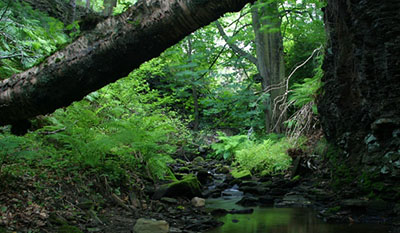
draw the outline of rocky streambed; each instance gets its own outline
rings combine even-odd
[[[161,185],[153,190],[148,190],[154,201],[166,207],[158,212],[149,213],[147,217],[167,221],[170,226],[169,232],[208,232],[212,233],[229,232],[223,227],[219,228],[225,221],[225,226],[235,225],[234,229],[244,229],[242,224],[250,224],[254,229],[254,219],[262,222],[262,219],[277,215],[289,222],[274,220],[280,227],[287,225],[283,230],[274,232],[286,232],[290,222],[295,222],[310,227],[303,232],[362,232],[399,232],[396,226],[400,223],[400,205],[394,202],[389,202],[381,200],[373,200],[359,196],[351,190],[347,192],[338,193],[330,190],[328,181],[320,177],[312,174],[293,177],[286,175],[258,177],[254,177],[249,174],[232,175],[232,170],[228,165],[212,160],[206,161],[201,158],[197,158],[190,162],[180,161],[170,166],[181,181]],[[245,232],[267,232],[265,223],[259,223],[255,229]],[[310,226],[310,222],[316,226],[323,227],[317,229]],[[207,206],[203,206],[206,199]],[[201,200],[199,204],[195,199]],[[266,228],[261,230],[257,227]]]

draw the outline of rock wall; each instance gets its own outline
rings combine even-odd
[[[325,56],[324,67],[325,71],[323,93],[320,98],[318,108],[321,115],[321,121],[326,136],[329,141],[334,143],[342,150],[341,157],[342,162],[347,162],[352,165],[360,165],[363,169],[358,171],[371,173],[386,178],[398,179],[400,174],[400,14],[400,0],[377,1],[373,0],[328,0],[328,5],[325,10],[325,20],[329,40]]]

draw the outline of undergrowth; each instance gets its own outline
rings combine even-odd
[[[247,170],[254,174],[264,175],[281,173],[287,170],[291,164],[291,159],[287,154],[287,150],[295,145],[285,137],[281,137],[275,134],[271,134],[265,139],[261,140],[251,139],[246,135],[227,136],[220,134],[218,143],[211,144],[215,154],[213,154],[215,158],[223,159],[232,161],[232,165],[237,167],[240,170]]]

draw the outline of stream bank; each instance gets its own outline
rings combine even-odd
[[[237,226],[245,222],[240,216],[253,221],[265,218],[260,216],[280,216],[300,224],[302,220],[317,224],[328,223],[344,223],[349,226],[358,223],[372,224],[381,230],[375,232],[398,232],[400,209],[399,205],[394,202],[372,199],[359,195],[356,190],[337,192],[331,188],[330,182],[322,172],[303,172],[297,176],[283,175],[255,177],[248,174],[238,178],[232,177],[232,168],[225,162],[205,159],[198,157],[190,161],[176,160],[177,162],[169,165],[179,181],[171,183],[155,183],[137,176],[137,183],[143,184],[139,190],[119,190],[119,194],[104,180],[94,178],[77,183],[77,177],[70,177],[58,183],[52,183],[37,185],[41,182],[39,177],[22,177],[18,180],[10,180],[1,190],[0,203],[8,203],[7,215],[1,219],[2,225],[7,224],[7,228],[0,228],[0,232],[28,232],[34,228],[39,232],[132,232],[139,219],[153,219],[165,221],[168,225],[168,231],[180,233],[219,232],[217,227],[222,225],[221,220]],[[207,200],[207,206],[200,202],[191,203],[194,196]],[[271,218],[268,224],[279,223],[285,224]],[[304,217],[296,210],[300,209],[305,210]],[[226,201],[226,206],[221,208],[221,202]],[[220,202],[213,207],[212,200]],[[56,193],[63,193],[57,197]]]

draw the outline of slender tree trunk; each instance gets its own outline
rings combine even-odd
[[[76,0],[70,0],[70,4],[72,9],[70,20],[70,24],[72,24],[76,19]]]
[[[282,133],[283,127],[282,123],[286,118],[286,114],[282,114],[282,104],[284,104],[279,98],[284,92],[284,86],[285,74],[283,54],[283,44],[280,30],[281,22],[278,10],[278,6],[276,2],[272,2],[259,9],[253,5],[252,12],[252,18],[255,35],[257,62],[257,68],[262,78],[262,88],[264,91],[268,90],[269,97],[264,102],[264,118],[267,133],[274,132]]]
[[[111,16],[113,12],[113,10],[117,3],[117,0],[104,0],[103,5],[104,7],[103,14],[108,17],[109,16]]]
[[[86,0],[86,7],[89,11],[90,9],[90,0]]]
[[[130,72],[144,62],[157,56],[166,49],[178,42],[197,29],[214,21],[227,12],[238,11],[247,3],[253,0],[188,0],[184,1],[178,0],[147,0],[141,1],[124,13],[115,17],[110,17],[98,24],[96,28],[86,33],[69,45],[45,59],[41,64],[21,73],[0,82],[0,125],[10,124],[42,114],[50,113],[58,108],[69,105],[74,101],[82,99],[85,95],[121,78],[126,76]]]
[[[199,120],[200,122],[199,115],[199,110],[198,95],[197,88],[195,84],[196,78],[198,77],[192,77],[194,76],[190,77],[191,83],[192,96],[193,100],[194,108],[194,115],[193,130],[197,131],[199,126]],[[190,35],[188,38],[188,48],[187,52],[188,56],[188,61],[191,62],[192,62],[192,54],[193,50],[192,45],[192,39]],[[194,70],[193,67],[190,67],[191,70],[194,74]]]

